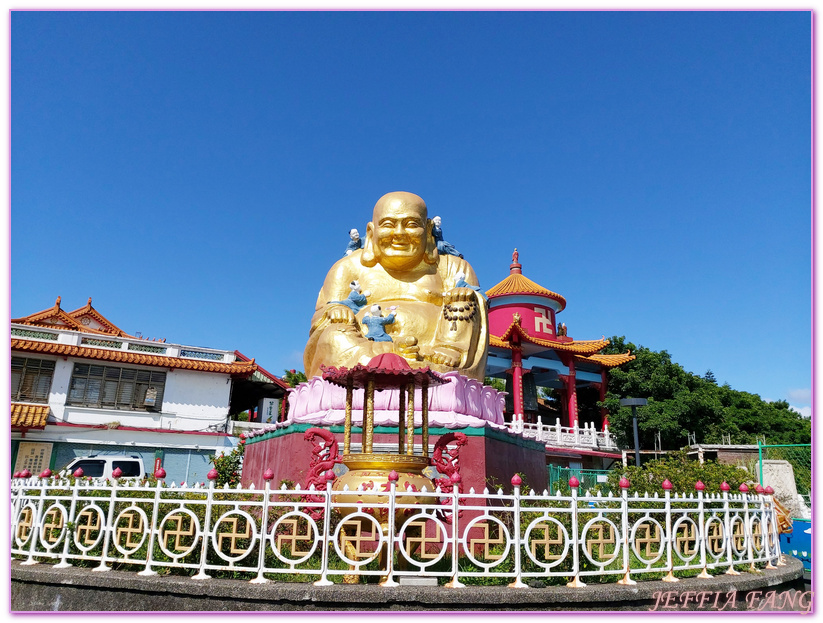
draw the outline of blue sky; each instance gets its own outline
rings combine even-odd
[[[809,12],[310,12],[138,12],[16,12],[11,15],[10,137],[11,318],[48,308],[60,294],[65,310],[83,306],[90,295],[96,308],[126,331],[184,344],[240,350],[274,373],[302,366],[302,352],[318,290],[329,267],[342,255],[352,226],[364,231],[376,199],[394,189],[416,192],[443,221],[444,234],[472,263],[485,289],[506,277],[513,247],[518,247],[525,275],[568,299],[560,318],[576,340],[618,335],[655,350],[665,349],[690,372],[713,371],[719,382],[809,411],[811,403],[811,146],[811,16]]]

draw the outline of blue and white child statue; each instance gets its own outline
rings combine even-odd
[[[456,256],[462,259],[463,255],[451,244],[443,239],[443,234],[441,226],[442,221],[440,216],[435,216],[432,220],[433,225],[432,230],[432,234],[435,240],[438,253],[442,255],[451,255]]]
[[[366,335],[368,340],[378,342],[389,342],[393,340],[385,331],[385,325],[394,323],[395,313],[397,306],[392,306],[389,308],[391,313],[387,316],[382,316],[381,307],[375,304],[370,307],[370,312],[366,313],[361,322],[369,329]]]
[[[371,294],[368,290],[361,293],[361,287],[357,280],[350,282],[351,291],[347,299],[339,301],[330,301],[329,304],[335,303],[344,305],[350,308],[356,316],[367,304],[367,297]]]
[[[457,272],[456,277],[455,288],[469,288],[478,292],[482,296],[484,300],[488,300],[485,294],[479,286],[472,285],[465,281],[465,274],[462,272]]]
[[[351,239],[346,248],[345,257],[351,254],[355,251],[362,248],[363,242],[360,237],[359,231],[356,229],[351,229],[349,233]]]

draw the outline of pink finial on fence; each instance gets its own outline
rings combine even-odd
[[[388,476],[388,480],[391,482],[395,482],[396,483],[399,479],[399,474],[394,470],[392,470]]]
[[[327,470],[325,474],[325,479],[329,482],[333,481],[336,477],[335,473],[331,470]]]
[[[119,479],[122,475],[122,470],[118,467],[116,467],[112,472],[112,477],[115,479]]]
[[[705,489],[705,485],[702,481],[698,480],[695,484],[695,490],[700,491],[704,491]]]
[[[47,468],[40,474],[40,478],[49,478],[52,474],[51,469]]]
[[[624,475],[619,481],[619,487],[622,489],[626,489],[630,488],[630,482]]]
[[[265,481],[269,481],[273,479],[274,478],[274,474],[273,470],[270,468],[263,473],[263,478]]]
[[[166,476],[166,471],[161,467],[159,467],[154,473],[155,478],[159,480],[164,479]]]
[[[462,478],[458,472],[454,472],[450,477],[451,482],[455,484],[462,482]]]
[[[217,479],[219,475],[219,471],[214,468],[212,468],[207,474],[207,479],[213,481]]]
[[[744,483],[740,485],[739,490],[742,493],[747,493],[749,490],[748,486]]]
[[[511,485],[519,487],[522,483],[522,478],[518,475],[520,474],[514,474],[511,480]]]
[[[665,479],[661,485],[664,490],[668,491],[672,489],[673,487],[672,483],[667,479]]]
[[[569,481],[569,485],[570,487],[575,489],[579,487],[580,486],[580,482],[577,477],[573,476],[572,476]]]
[[[730,486],[727,482],[723,481],[725,482],[721,483],[720,488],[722,491],[726,492],[730,491]]]
[[[770,486],[766,486],[765,490],[764,490],[767,495],[771,495],[774,494],[774,489]]]
[[[82,469],[83,468],[78,468],[73,472],[73,476],[76,478],[80,478],[83,477],[84,473]]]
[[[762,495],[764,493],[765,489],[760,484],[756,484],[758,485],[755,488],[755,492]]]

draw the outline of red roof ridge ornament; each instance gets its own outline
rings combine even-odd
[[[522,266],[519,262],[519,253],[515,247],[512,256],[512,262],[510,265],[510,274],[522,274]]]

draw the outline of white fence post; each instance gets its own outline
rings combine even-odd
[[[149,537],[149,542],[146,557],[146,568],[142,571],[138,572],[138,575],[147,576],[153,576],[158,573],[151,569],[151,565],[153,556],[153,549],[156,537],[160,495],[162,482],[158,477],[157,481],[155,491]]]
[[[314,586],[329,586],[333,584],[327,577],[329,551],[332,547],[330,535],[331,511],[331,497],[332,485],[334,478],[334,471],[328,470],[326,474],[326,487],[324,505],[323,528],[323,534],[321,538],[322,557],[321,566],[321,578],[313,583]]]
[[[528,588],[528,585],[522,582],[521,545],[521,540],[520,511],[521,507],[520,488],[522,480],[517,473],[511,479],[514,491],[513,509],[514,517],[513,525],[514,541],[514,562],[516,575],[515,581],[507,585],[511,588]]]

